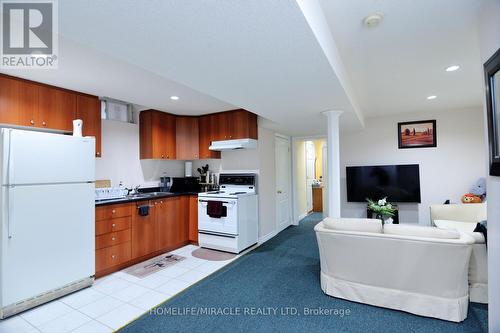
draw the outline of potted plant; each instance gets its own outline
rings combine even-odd
[[[370,199],[367,199],[368,205],[368,209],[376,214],[376,218],[381,220],[383,226],[384,224],[386,219],[391,217],[395,215],[396,210],[391,203],[387,202],[387,198],[386,197],[382,199],[381,199],[376,202]]]

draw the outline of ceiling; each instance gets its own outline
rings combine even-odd
[[[353,1],[336,0],[319,0],[352,82],[357,99],[363,114],[367,117],[406,112],[455,109],[481,106],[482,96],[482,73],[477,36],[476,14],[481,1],[469,0],[360,0]],[[368,28],[362,24],[362,18],[375,12],[382,12],[385,18],[380,25],[374,28]],[[456,64],[461,65],[460,70],[446,73],[445,68]],[[431,100],[425,99],[431,95],[436,95],[437,99]]]
[[[131,0],[92,1],[88,0],[59,0],[59,66],[58,70],[2,71],[13,75],[178,114],[197,115],[242,107],[260,115],[264,126],[286,134],[297,136],[326,134],[326,122],[322,110],[344,110],[341,120],[342,129],[361,129],[365,117],[405,112],[474,107],[481,105],[481,69],[476,37],[475,12],[480,1],[466,0],[355,0],[259,0],[245,1],[151,0],[147,3]],[[384,12],[385,18],[379,27],[368,29],[361,24],[362,17],[376,11]],[[461,69],[450,74],[443,70],[451,64],[459,64]],[[425,100],[427,95],[438,95],[434,101]],[[178,101],[171,101],[172,94],[181,97]]]

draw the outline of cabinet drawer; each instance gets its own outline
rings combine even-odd
[[[126,229],[128,230],[124,230],[101,235],[96,237],[96,249],[100,249],[120,244],[127,242],[130,242],[131,238],[131,233],[130,229]]]
[[[125,216],[127,217],[114,218],[106,220],[96,221],[95,232],[96,236],[118,231],[129,229],[131,225],[131,216]]]
[[[96,207],[95,216],[96,221],[104,220],[114,218],[129,216],[131,216],[132,212],[132,205],[130,204],[122,204],[120,205],[112,205],[106,206]]]
[[[121,244],[97,250],[96,251],[96,272],[124,263],[130,260],[131,256],[131,245],[130,241],[125,243]]]

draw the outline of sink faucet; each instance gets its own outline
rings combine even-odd
[[[138,193],[138,189],[139,189],[141,185],[138,185],[130,189],[128,188],[125,189],[128,191],[127,195],[136,194]]]

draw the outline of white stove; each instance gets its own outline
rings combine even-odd
[[[201,247],[237,253],[257,243],[258,237],[258,198],[256,192],[256,174],[220,174],[219,180],[220,190],[207,192],[199,193],[198,198],[198,224],[199,234],[198,240]]]

